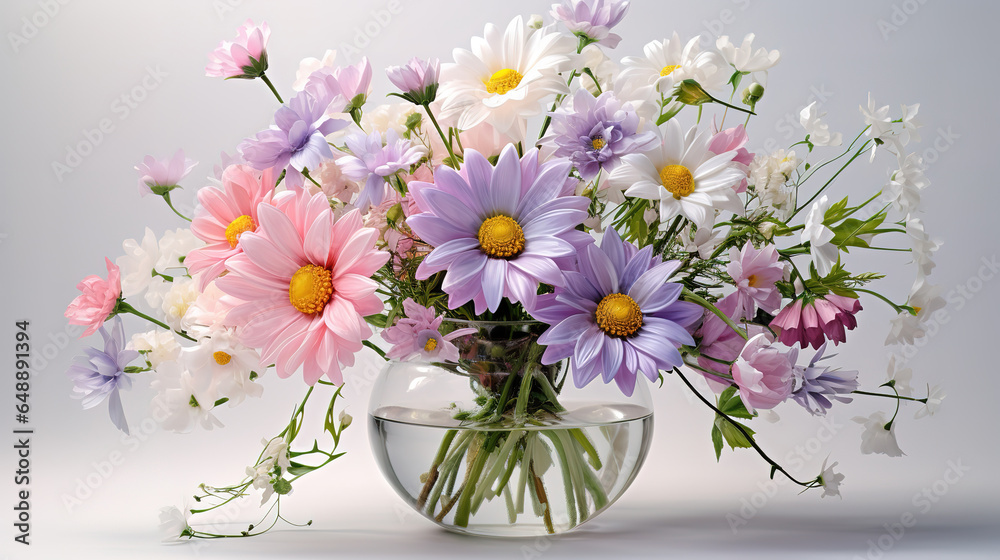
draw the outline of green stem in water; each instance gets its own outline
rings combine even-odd
[[[260,75],[261,80],[265,83],[280,103],[284,103],[281,97],[274,86],[269,79],[263,72]]]

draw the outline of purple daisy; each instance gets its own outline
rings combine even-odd
[[[552,114],[552,125],[553,133],[549,138],[558,147],[554,153],[555,157],[569,157],[584,180],[593,180],[601,169],[609,173],[620,163],[621,157],[627,154],[647,151],[655,147],[659,140],[653,131],[638,133],[640,119],[629,103],[623,103],[609,91],[596,98],[584,89],[579,89],[573,99],[573,108],[568,112],[557,112]]]
[[[131,379],[123,372],[127,365],[140,356],[140,352],[126,349],[122,319],[117,316],[112,319],[111,333],[102,326],[99,331],[104,340],[104,350],[93,348],[85,348],[83,356],[78,356],[68,369],[67,374],[74,383],[74,392],[79,394],[84,409],[91,409],[107,399],[109,404],[109,414],[114,425],[125,433],[129,434],[119,391],[131,389]]]
[[[409,170],[411,166],[419,162],[425,156],[425,151],[422,147],[413,145],[409,140],[401,139],[394,130],[389,129],[386,134],[384,147],[382,136],[376,129],[369,136],[361,132],[347,136],[345,142],[352,155],[341,157],[336,162],[345,177],[364,185],[355,204],[363,213],[370,206],[379,206],[385,197],[386,178],[402,170]]]
[[[859,371],[834,370],[829,367],[816,365],[822,360],[833,356],[823,357],[828,344],[824,341],[807,367],[796,366],[795,371],[798,387],[792,394],[792,398],[811,413],[815,415],[825,415],[827,410],[832,407],[831,399],[844,403],[850,403],[853,399],[848,396],[860,386],[857,378]]]
[[[528,311],[534,307],[539,283],[562,285],[562,269],[590,236],[574,228],[588,217],[589,198],[573,195],[573,182],[568,180],[571,162],[561,159],[539,165],[537,150],[531,150],[519,159],[514,145],[506,145],[494,168],[481,153],[467,149],[461,173],[442,165],[435,172],[435,184],[412,181],[408,187],[422,213],[411,216],[406,222],[418,236],[435,248],[419,265],[415,278],[423,280],[440,271],[447,271],[441,288],[450,295],[448,306],[453,309],[473,300],[477,314],[496,310],[504,296],[512,302],[521,302]]]
[[[599,246],[591,244],[579,253],[579,272],[565,271],[565,287],[539,297],[537,308],[531,313],[535,318],[552,326],[541,335],[538,343],[548,345],[541,362],[549,365],[568,357],[576,386],[583,387],[600,375],[605,383],[614,380],[625,395],[632,396],[639,370],[651,381],[656,380],[661,369],[670,369],[684,364],[677,347],[695,343],[687,328],[701,318],[702,310],[698,305],[677,300],[682,290],[681,284],[666,282],[680,264],[676,261],[663,262],[652,254],[651,245],[639,250],[634,245],[622,241],[615,230],[609,228]]]
[[[247,162],[256,169],[263,171],[269,168],[286,169],[285,183],[288,187],[295,188],[301,187],[304,181],[303,170],[317,169],[324,160],[333,159],[333,154],[325,136],[348,126],[349,122],[330,118],[326,113],[330,104],[339,93],[327,88],[313,88],[297,94],[275,113],[275,126],[243,141],[238,148]]]

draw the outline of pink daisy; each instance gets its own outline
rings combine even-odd
[[[735,284],[738,301],[734,318],[753,319],[757,306],[769,313],[773,313],[780,305],[781,296],[777,289],[776,282],[782,279],[784,272],[784,266],[779,260],[779,254],[772,244],[758,250],[749,241],[740,251],[734,247],[730,251],[730,263],[726,269]]]
[[[190,252],[185,259],[185,264],[192,275],[200,272],[199,290],[203,291],[207,285],[225,271],[227,259],[241,252],[240,238],[244,233],[255,231],[259,225],[258,206],[262,203],[270,205],[275,184],[273,169],[260,172],[246,165],[231,165],[222,174],[222,189],[207,187],[200,189],[197,194],[200,205],[191,226],[192,233],[207,244]]]
[[[457,347],[450,341],[461,336],[476,333],[478,329],[472,328],[458,329],[442,336],[439,329],[445,315],[436,315],[435,310],[419,305],[411,297],[403,301],[404,317],[400,319],[392,326],[383,331],[382,338],[394,346],[386,353],[389,359],[408,360],[418,357],[425,360],[458,362],[459,356]]]
[[[121,293],[120,274],[119,267],[106,257],[106,265],[108,273],[107,281],[95,274],[85,278],[76,286],[82,293],[71,302],[64,313],[70,324],[88,326],[80,338],[89,336],[97,331],[108,317],[114,310]]]
[[[245,345],[261,349],[261,364],[275,364],[278,377],[289,377],[301,366],[308,384],[313,385],[325,374],[333,383],[342,384],[341,366],[351,366],[363,343],[372,333],[363,317],[381,312],[384,306],[375,293],[377,285],[370,277],[387,262],[390,254],[375,249],[378,231],[363,227],[360,212],[354,209],[337,220],[324,194],[311,195],[302,189],[280,193],[273,198],[272,204],[258,206],[259,226],[256,232],[246,232],[240,240],[242,251],[225,262],[229,273],[216,281],[219,288],[234,300],[226,322],[241,325],[240,336]]]

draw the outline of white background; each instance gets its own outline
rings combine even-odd
[[[997,284],[983,262],[997,256],[997,128],[994,24],[1000,12],[992,3],[901,0],[813,3],[746,0],[689,2],[636,1],[618,31],[624,38],[613,57],[640,54],[643,43],[679,32],[681,36],[757,33],[757,43],[783,52],[750,131],[753,150],[770,137],[783,146],[795,141],[787,124],[818,95],[832,128],[852,138],[863,125],[858,109],[870,90],[879,104],[919,103],[932,189],[925,192],[927,229],[945,241],[932,280],[949,290],[968,285],[972,298],[951,294],[946,321],[909,361],[917,383],[942,383],[949,394],[938,416],[913,421],[914,406],[903,407],[897,431],[904,459],[859,454],[860,428],[850,418],[890,408],[890,401],[861,400],[832,410],[827,428],[792,404],[779,407],[780,425],[756,421],[760,442],[778,459],[799,453],[806,466],[794,474],[811,479],[828,454],[846,475],[842,500],[797,493],[790,484],[766,489],[768,467],[750,451],[728,452],[717,465],[708,438],[711,413],[687,397],[676,379],[655,391],[657,423],[651,455],[632,488],[610,511],[574,534],[551,540],[509,542],[452,536],[406,510],[377,472],[368,447],[364,417],[374,360],[369,357],[347,374],[350,411],[358,420],[346,434],[347,457],[297,485],[283,512],[296,521],[314,520],[311,529],[277,531],[265,537],[167,547],[158,543],[157,516],[160,506],[182,505],[198,484],[236,482],[256,454],[259,438],[278,432],[305,388],[299,379],[264,378],[265,398],[219,414],[226,430],[179,435],[161,432],[148,417],[149,387],[140,382],[123,400],[137,439],[122,440],[101,408],[82,412],[63,371],[86,342],[68,341],[62,313],[82,276],[104,273],[103,258],[119,256],[122,239],[184,226],[159,200],[138,198],[133,167],[146,153],[167,156],[180,146],[201,163],[188,180],[188,197],[217,162],[218,153],[268,125],[276,103],[262,83],[204,78],[205,55],[249,17],[271,23],[270,77],[287,96],[299,58],[353,45],[379,69],[415,56],[449,59],[452,47],[466,47],[488,20],[503,25],[516,15],[547,12],[545,1],[463,2],[400,1],[401,13],[388,15],[385,2],[130,1],[68,2],[49,18],[41,1],[11,1],[0,6],[3,108],[0,124],[4,198],[0,206],[1,309],[0,360],[13,361],[14,320],[29,319],[36,353],[45,352],[32,381],[32,547],[13,544],[13,441],[3,444],[0,549],[10,558],[359,557],[636,557],[659,556],[877,557],[883,551],[870,548],[881,536],[886,558],[990,557],[998,551],[995,402],[1000,383],[995,369]],[[862,371],[863,386],[873,388],[884,380],[888,351],[882,344],[892,313],[868,297],[858,326],[837,364]],[[889,270],[879,289],[902,301],[914,274],[904,255],[850,254],[851,270]],[[883,157],[843,176],[837,193],[866,196],[882,186],[893,160]],[[106,118],[114,125],[71,172],[58,178],[51,168]],[[141,84],[150,68],[166,75],[127,113],[120,98]],[[0,380],[3,426],[13,429],[12,375]],[[936,483],[942,494],[926,513],[913,498]],[[883,535],[909,511],[917,520],[898,540]],[[953,486],[943,482],[951,461],[970,468]],[[391,87],[376,69],[374,103]],[[253,509],[237,514],[240,523],[253,521]],[[23,18],[44,22],[33,34]],[[729,528],[741,511],[747,524]],[[26,38],[14,48],[10,33]]]

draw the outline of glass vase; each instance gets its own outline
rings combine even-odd
[[[449,328],[472,328],[475,332],[455,339],[459,361],[388,361],[374,384],[369,409],[369,433],[375,458],[388,481],[406,502],[428,519],[452,531],[488,536],[529,536],[567,532],[600,514],[619,498],[634,479],[647,454],[652,432],[652,409],[647,387],[640,382],[631,398],[623,395],[615,385],[596,380],[583,389],[574,387],[566,362],[541,365],[544,348],[536,343],[546,325],[534,322],[476,322],[448,321]]]

